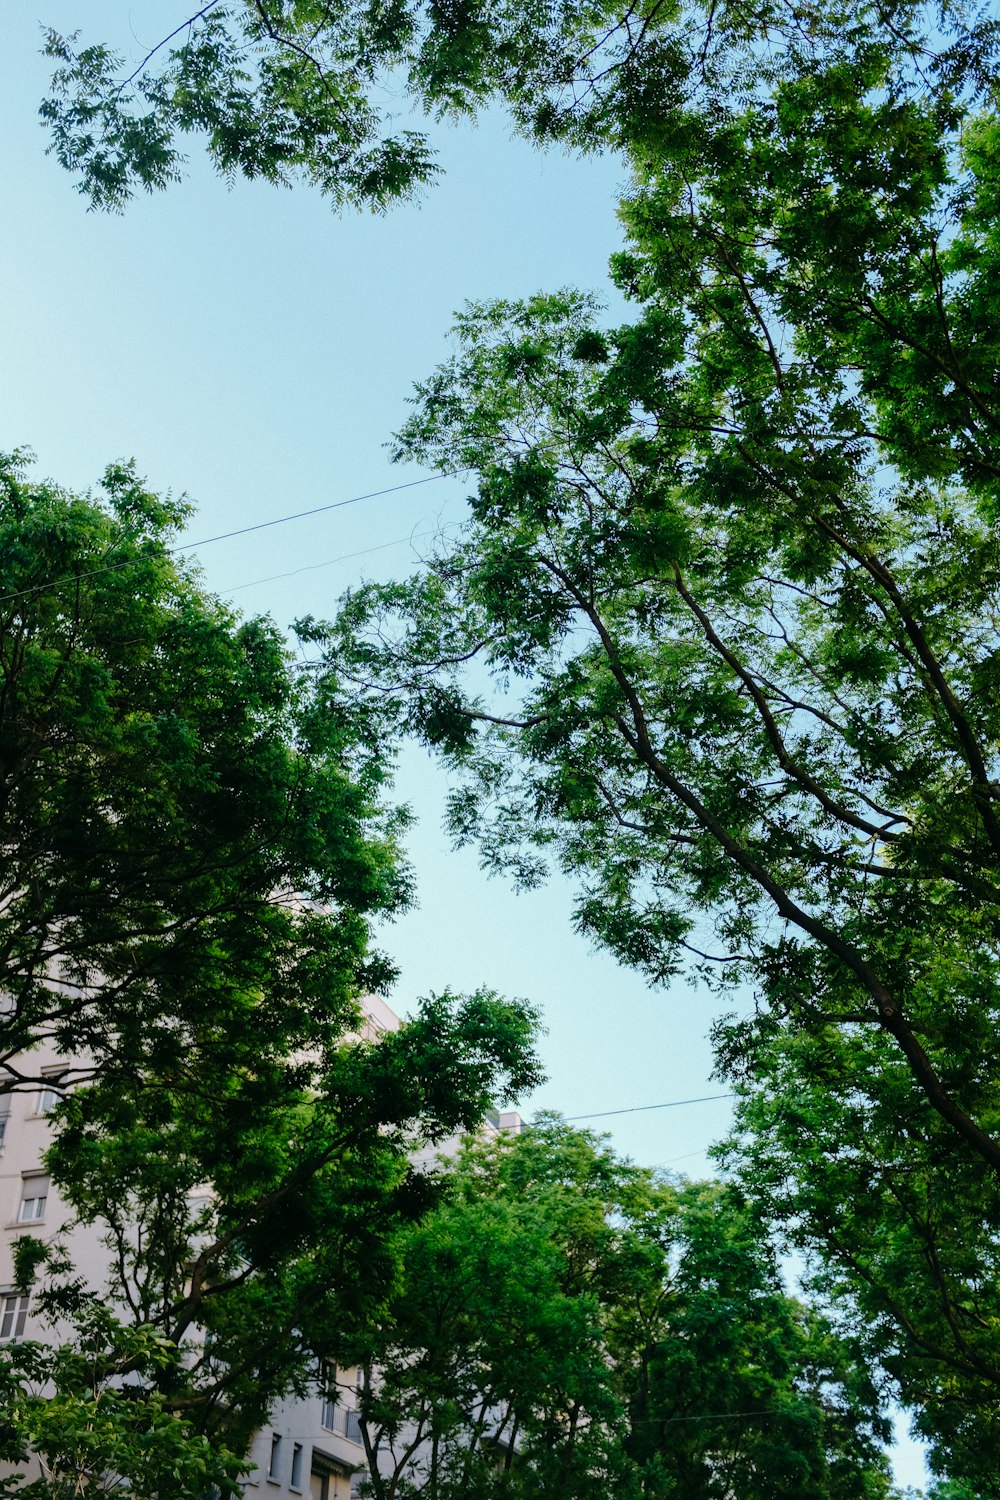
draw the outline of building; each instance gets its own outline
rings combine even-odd
[[[283,1500],[306,1496],[311,1500],[350,1500],[367,1465],[357,1407],[358,1370],[317,1369],[313,1390],[305,1397],[279,1402],[272,1410],[269,1423],[255,1434],[248,1456],[254,1467],[244,1483],[247,1496]],[[61,1232],[69,1217],[43,1166],[43,1159],[51,1137],[50,1113],[62,1095],[57,1081],[66,1076],[66,1061],[50,1050],[34,1054],[40,1075],[54,1080],[38,1089],[0,1097],[0,1342],[23,1338],[44,1341],[50,1334],[34,1318],[30,1298],[17,1291],[13,1281],[13,1254],[18,1237],[27,1232],[47,1238]],[[100,1226],[73,1226],[69,1244],[76,1268],[92,1287],[100,1287],[106,1283],[108,1255]],[[372,1042],[400,1025],[399,1017],[382,1001],[373,996],[366,1000],[362,1034]],[[514,1110],[491,1114],[483,1128],[491,1134],[521,1129],[520,1117]],[[430,1150],[418,1156],[429,1164],[438,1153]],[[35,1463],[27,1471],[28,1480],[39,1476]]]
[[[272,1411],[270,1424],[256,1433],[248,1457],[255,1466],[245,1482],[246,1495],[264,1497],[268,1500],[306,1496],[311,1500],[347,1500],[353,1490],[352,1477],[364,1471],[365,1457],[356,1406],[356,1371],[327,1370],[319,1372],[314,1396],[282,1402]]]

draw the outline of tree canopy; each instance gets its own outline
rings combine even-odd
[[[366,744],[363,721],[338,708],[335,694],[312,688],[273,621],[240,619],[202,589],[174,543],[189,506],[149,494],[131,468],[113,468],[103,478],[103,502],[32,481],[15,458],[0,469],[0,763],[4,865],[0,895],[0,980],[5,1002],[0,1090],[33,1082],[32,1050],[48,1042],[68,1061],[128,1079],[137,1055],[157,1074],[180,1079],[239,1072],[248,1056],[283,1067],[294,1050],[321,1047],[354,1016],[357,995],[387,983],[392,969],[368,947],[368,922],[405,906],[409,881],[396,844],[402,820],[379,802],[386,767]]]
[[[222,172],[314,180],[335,200],[383,205],[429,180],[435,168],[419,132],[385,136],[380,90],[390,73],[416,107],[447,117],[499,99],[532,138],[619,152],[632,177],[621,206],[630,243],[611,268],[635,315],[614,329],[593,300],[572,290],[465,310],[453,359],[422,385],[399,455],[477,476],[469,528],[409,583],[356,591],[327,635],[333,685],[351,680],[373,733],[411,732],[441,750],[453,772],[452,831],[478,844],[488,865],[530,883],[554,857],[579,885],[578,926],[659,982],[683,968],[755,994],[753,1011],[718,1028],[719,1065],[745,1092],[735,1159],[801,1245],[823,1253],[826,1277],[844,1294],[960,1485],[994,1487],[998,1388],[996,1241],[1000,1218],[1000,1071],[997,963],[1000,820],[996,526],[1000,459],[997,17],[956,4],[690,4],[349,8],[258,1],[207,6],[125,81],[113,53],[49,38],[61,68],[45,110],[56,150],[94,204],[119,208],[136,187],[161,187],[178,171],[180,136],[200,133]]]
[[[138,1058],[133,1088],[100,1081],[75,1090],[62,1107],[56,1137],[45,1161],[73,1214],[61,1234],[18,1237],[16,1280],[49,1330],[43,1342],[22,1341],[0,1347],[0,1380],[11,1394],[2,1455],[16,1461],[24,1449],[40,1456],[50,1475],[38,1496],[101,1495],[112,1474],[115,1494],[201,1498],[209,1481],[234,1494],[246,1447],[279,1397],[307,1392],[318,1364],[358,1330],[377,1324],[397,1276],[396,1235],[432,1205],[436,1185],[412,1163],[416,1146],[477,1125],[493,1098],[536,1082],[530,1010],[483,992],[468,997],[432,996],[399,1031],[373,1041],[345,1035],[310,1072],[261,1068],[250,1086],[229,1072],[198,1079],[198,1090],[165,1082]],[[105,1247],[103,1276],[82,1276],[76,1254],[89,1229]]]
[[[579,884],[578,926],[659,982],[683,967],[724,984],[753,986],[756,1010],[718,1031],[720,1065],[732,1078],[782,1089],[767,1117],[784,1143],[777,1188],[879,1308],[886,1336],[924,1353],[894,1364],[947,1451],[996,1401],[994,1241],[1000,1214],[1000,1057],[997,1052],[997,475],[995,119],[985,111],[936,111],[891,73],[866,74],[863,49],[850,69],[779,87],[749,110],[691,121],[688,135],[636,153],[637,179],[623,206],[631,242],[612,270],[636,309],[632,322],[611,329],[592,299],[573,291],[468,308],[457,323],[455,356],[422,386],[397,452],[478,477],[467,532],[408,584],[355,591],[331,636],[330,661],[356,679],[360,696],[442,751],[455,775],[450,817],[456,837],[477,842],[488,865],[530,883],[553,856]],[[797,1105],[801,1092],[829,1103],[819,1152]],[[895,1253],[905,1254],[914,1306],[904,1309]]]
[[[401,1234],[402,1277],[387,1313],[348,1354],[364,1363],[360,1407],[369,1465],[366,1490],[377,1500],[414,1496],[577,1500],[611,1494],[638,1499],[771,1500],[889,1495],[878,1391],[851,1348],[815,1312],[786,1295],[760,1222],[731,1190],[714,1183],[674,1183],[615,1157],[603,1141],[547,1117],[514,1138],[469,1141],[458,1158],[443,1164],[444,1195],[430,1215]]]
[[[50,1328],[46,1349],[25,1342],[0,1346],[0,1379],[12,1400],[1,1437],[7,1459],[33,1449],[50,1469],[32,1494],[99,1494],[111,1474],[122,1493],[202,1496],[209,1480],[231,1489],[248,1438],[278,1396],[301,1386],[336,1328],[373,1315],[395,1274],[389,1239],[428,1204],[428,1184],[410,1165],[413,1145],[473,1127],[498,1096],[513,1095],[537,1081],[531,1007],[490,994],[430,997],[410,1022],[375,1042],[363,1039],[358,997],[392,971],[369,947],[369,920],[404,903],[408,885],[395,843],[397,820],[380,798],[388,771],[360,714],[296,663],[270,620],[241,621],[203,590],[172,541],[186,507],[148,494],[130,469],[108,471],[103,501],[34,482],[8,461],[0,503],[4,628],[0,644],[0,750],[5,798],[0,828],[6,856],[1,914],[3,1090],[69,1087],[50,1116],[56,1135],[45,1160],[71,1217],[61,1237],[18,1236],[16,1278]],[[105,1244],[106,1281],[85,1281],[73,1255],[81,1225]]]
[[[94,206],[120,210],[137,189],[161,189],[182,174],[184,136],[203,142],[220,173],[285,183],[304,177],[338,204],[355,203],[381,209],[424,188],[440,170],[421,118],[473,115],[490,99],[503,102],[519,131],[540,142],[558,140],[582,150],[606,149],[674,156],[680,151],[709,169],[738,152],[742,121],[780,96],[794,115],[806,113],[825,96],[828,111],[859,95],[883,96],[882,123],[896,123],[877,151],[879,164],[905,169],[894,153],[929,96],[933,112],[916,137],[944,123],[951,130],[965,100],[988,97],[999,29],[989,10],[924,0],[843,0],[837,3],[654,0],[642,7],[563,0],[546,5],[509,0],[354,5],[346,0],[211,0],[194,10],[178,4],[176,28],[130,68],[115,47],[48,32],[47,52],[59,64],[42,111],[58,158]],[[413,116],[400,127],[396,117],[400,91]],[[862,152],[857,164],[862,174],[876,164]]]

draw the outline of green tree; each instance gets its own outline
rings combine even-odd
[[[229,1492],[250,1438],[278,1397],[309,1392],[317,1363],[331,1357],[334,1343],[377,1322],[396,1277],[395,1236],[433,1202],[434,1185],[412,1165],[414,1146],[478,1124],[494,1095],[538,1081],[530,1051],[531,1013],[484,992],[466,998],[432,997],[402,1029],[376,1041],[343,1037],[303,1089],[289,1071],[273,1078],[274,1093],[246,1095],[239,1078],[224,1073],[179,1091],[140,1070],[132,1090],[100,1081],[75,1091],[63,1106],[59,1132],[46,1161],[75,1215],[61,1236],[43,1241],[22,1235],[17,1246],[17,1278],[49,1330],[44,1345],[17,1343],[0,1350],[0,1376],[16,1394],[8,1419],[8,1445],[40,1455],[52,1477],[38,1495],[61,1500],[59,1484],[88,1483],[81,1493],[99,1495],[113,1474],[118,1494],[202,1497],[208,1464],[214,1483]],[[86,1280],[73,1260],[74,1244],[88,1225],[107,1249],[104,1279]],[[205,1102],[211,1087],[225,1102]]]
[[[1000,1062],[996,1039],[1000,774],[997,765],[998,210],[995,16],[948,4],[654,5],[635,12],[593,7],[394,10],[389,34],[360,13],[281,6],[214,8],[204,18],[233,42],[260,25],[265,65],[326,75],[371,91],[386,35],[416,103],[447,114],[499,96],[529,134],[622,151],[634,178],[622,208],[631,243],[613,269],[637,316],[614,331],[576,294],[469,310],[454,360],[423,387],[400,451],[479,476],[470,532],[409,587],[362,592],[349,603],[330,654],[377,713],[393,692],[403,725],[444,750],[459,778],[451,815],[457,837],[477,839],[488,863],[530,881],[553,854],[580,884],[579,926],[660,981],[689,955],[698,971],[755,987],[755,1015],[719,1032],[721,1065],[749,1089],[781,1083],[777,1104],[747,1104],[790,1220],[847,1273],[868,1325],[942,1449],[977,1483],[991,1461],[971,1435],[997,1414],[995,1241],[1000,1220]],[[293,142],[280,167],[315,166],[292,95],[247,76],[238,103],[264,130],[245,134],[235,104],[216,133],[187,108],[201,81],[223,99],[229,64],[200,23],[121,91],[109,54],[52,44],[64,64],[49,111],[58,150],[96,202],[119,204],[135,182],[156,185],[143,130],[175,169],[176,131],[205,128],[222,167],[261,170],[225,149],[245,139],[262,152]]]
[[[867,299],[880,267],[873,249],[860,290],[833,279],[824,299],[817,253],[809,326],[794,328],[790,303],[768,323],[766,298],[676,217],[660,243],[645,218],[660,183],[631,203],[637,248],[617,263],[623,282],[644,299],[637,322],[608,331],[586,299],[572,294],[471,308],[459,323],[457,356],[422,387],[399,451],[480,476],[468,532],[408,585],[360,590],[347,602],[329,652],[369,703],[396,706],[402,726],[440,748],[456,773],[450,823],[459,840],[477,840],[487,864],[530,883],[553,854],[579,884],[578,927],[660,982],[688,955],[697,973],[756,987],[756,1012],[719,1032],[720,1062],[731,1077],[771,1079],[774,1037],[788,1038],[780,1098],[796,1108],[795,1067],[812,1047],[816,1077],[856,1114],[849,1138],[830,1125],[831,1153],[856,1139],[866,1163],[927,1167],[935,1183],[930,1232],[890,1193],[866,1258],[891,1317],[898,1270],[876,1248],[905,1232],[934,1329],[895,1320],[895,1338],[929,1337],[935,1371],[907,1366],[907,1399],[937,1408],[931,1420],[947,1451],[955,1432],[931,1392],[958,1379],[970,1423],[997,1402],[995,1282],[977,1269],[992,1264],[997,1224],[1000,1108],[994,819],[997,558],[988,435],[971,408],[997,409],[984,369],[970,396],[927,388],[914,418],[910,318],[935,261],[892,240],[885,279],[912,277],[912,294],[881,321],[876,355]],[[977,275],[956,269],[973,241],[994,168],[973,129],[952,229],[935,254],[949,267],[939,308],[953,353],[995,337]],[[947,420],[939,402],[969,406],[962,438],[933,449],[929,428]],[[917,1247],[928,1232],[969,1252],[932,1263]],[[927,437],[902,449],[897,420],[918,421]],[[777,279],[778,236],[754,274]],[[803,1151],[794,1171],[813,1173],[817,1155]],[[927,235],[941,199],[927,196]]]
[[[660,982],[687,956],[699,974],[754,986],[759,1000],[752,1016],[719,1030],[720,1064],[733,1080],[759,1080],[768,1117],[796,1122],[806,1094],[826,1127],[788,1125],[776,1187],[860,1290],[874,1278],[886,1351],[892,1341],[922,1355],[891,1364],[954,1464],[965,1447],[980,1473],[996,1471],[991,1449],[971,1437],[997,1411],[996,1256],[1000,1059],[997,1055],[997,912],[991,771],[996,756],[996,535],[991,488],[954,447],[950,460],[970,477],[916,478],[891,467],[875,439],[818,431],[794,403],[784,412],[774,386],[743,384],[748,326],[716,317],[722,279],[680,312],[651,285],[640,322],[609,333],[582,296],[470,309],[459,328],[459,354],[423,388],[399,450],[481,475],[468,532],[409,584],[362,589],[346,601],[330,655],[372,703],[393,691],[403,726],[440,748],[457,775],[450,812],[454,835],[478,841],[487,863],[530,883],[553,854],[579,883],[578,927]],[[847,367],[837,422],[883,421]],[[814,361],[787,337],[781,380],[806,394]],[[918,1194],[867,1190],[899,1175],[931,1194],[925,1213]],[[695,349],[688,363],[667,337],[670,327]],[[714,394],[729,353],[734,384]],[[973,302],[960,285],[961,318]]]
[[[368,1372],[359,1397],[369,1466],[368,1490],[378,1500],[419,1495],[445,1500],[552,1496],[570,1500],[613,1494],[653,1500],[682,1495],[695,1500],[889,1495],[878,1396],[862,1366],[814,1313],[785,1295],[762,1226],[729,1190],[717,1184],[673,1184],[617,1158],[601,1140],[548,1118],[517,1138],[468,1142],[458,1159],[443,1165],[443,1202],[401,1237],[402,1279],[387,1313],[357,1349]]]
[[[110,1495],[125,1497],[192,1496],[200,1500],[214,1488],[230,1494],[243,1467],[237,1455],[219,1450],[207,1437],[199,1435],[155,1394],[136,1399],[136,1393],[116,1379],[108,1351],[139,1372],[176,1363],[176,1352],[150,1334],[126,1331],[106,1311],[94,1308],[92,1317],[80,1325],[75,1345],[51,1346],[25,1342],[9,1349],[0,1368],[4,1415],[0,1438],[0,1455],[7,1471],[0,1483],[0,1494],[27,1500],[99,1500]],[[29,1478],[29,1464],[36,1465],[36,1478]]]
[[[625,711],[624,757],[677,814],[657,858],[616,871],[614,900],[598,885],[580,920],[656,974],[693,905],[741,909],[725,939],[735,949],[774,914],[800,937],[773,947],[776,987],[792,965],[797,997],[846,983],[893,1039],[934,1109],[995,1172],[1000,1151],[976,1099],[962,1100],[909,1011],[910,967],[926,970],[955,939],[956,905],[974,926],[994,899],[987,869],[1000,850],[988,702],[993,660],[988,624],[995,578],[990,529],[997,474],[995,121],[989,110],[996,24],[946,7],[941,17],[920,6],[656,8],[646,17],[567,7],[527,18],[499,10],[373,18],[369,12],[255,4],[207,7],[160,57],[145,118],[170,138],[198,81],[219,96],[235,64],[222,39],[256,37],[265,58],[319,74],[322,48],[360,84],[387,48],[423,102],[447,111],[499,92],[526,128],[613,143],[628,152],[637,183],[624,208],[634,247],[616,262],[616,279],[644,310],[611,344],[572,299],[473,314],[464,325],[467,355],[429,385],[402,451],[483,475],[483,524],[518,569],[523,551],[545,546],[545,508],[582,545],[593,517],[595,544],[620,550],[620,564],[591,550],[564,577],[541,565],[547,599],[523,628],[532,589],[518,576],[509,603],[496,588],[470,627],[473,644],[507,628],[514,667],[549,670],[546,652],[569,617],[592,632]],[[664,632],[682,627],[660,695],[695,694],[688,732],[713,746],[697,774],[662,755],[622,653],[632,626],[600,619],[602,591],[634,586],[628,605],[655,679]],[[896,928],[923,943],[924,955],[874,954],[845,918],[859,883],[885,893]],[[101,50],[62,79],[74,107],[130,109]],[[238,81],[277,136],[282,113],[261,75]],[[684,893],[683,908],[639,887],[652,868]],[[961,592],[957,643],[942,623]],[[619,804],[596,793],[594,811],[608,823]],[[594,868],[601,856],[567,851],[568,862]],[[926,899],[939,876],[956,901]],[[512,475],[527,499],[500,495]],[[744,834],[759,815],[766,845]],[[68,159],[83,163],[85,141],[76,138]],[[224,139],[245,139],[239,114]],[[871,938],[892,943],[881,917]]]
[[[302,176],[339,204],[360,203],[378,209],[422,189],[439,170],[425,131],[396,125],[400,87],[416,113],[442,118],[472,115],[490,98],[504,102],[519,132],[539,141],[561,140],[583,150],[652,147],[659,153],[696,149],[708,133],[724,140],[731,122],[784,81],[806,88],[825,74],[863,91],[891,69],[890,92],[931,89],[950,101],[965,89],[987,92],[997,36],[992,18],[957,4],[899,0],[885,6],[850,0],[837,4],[654,0],[642,7],[560,0],[554,4],[466,0],[459,4],[353,4],[345,0],[212,0],[194,10],[178,5],[177,27],[132,68],[114,48],[48,32],[47,51],[60,65],[42,110],[57,156],[95,206],[119,210],[137,189],[161,189],[182,174],[182,137],[201,139],[220,173],[287,183]]]
[[[32,1493],[60,1496],[87,1471],[93,1495],[114,1475],[136,1495],[193,1495],[234,1475],[248,1437],[278,1395],[301,1388],[335,1325],[371,1316],[394,1273],[388,1239],[427,1204],[426,1184],[409,1166],[412,1144],[473,1127],[494,1099],[536,1082],[531,1008],[489,994],[431,997],[411,1022],[375,1044],[360,1038],[358,996],[392,972],[368,947],[369,919],[399,908],[408,888],[395,843],[399,820],[380,799],[387,772],[364,718],[299,667],[271,621],[241,621],[203,591],[172,545],[187,508],[149,495],[128,468],[108,472],[105,503],[32,482],[8,461],[0,501],[4,631],[0,645],[0,760],[3,770],[2,1029],[4,1090],[72,1085],[56,1111],[47,1164],[73,1217],[64,1244],[20,1236],[16,1276],[50,1326],[49,1349],[6,1344],[0,1352],[0,1377],[14,1393],[4,1443],[41,1452],[50,1472]],[[85,1283],[69,1255],[77,1226],[92,1226],[107,1248],[106,1283]],[[53,1048],[64,1066],[57,1076],[39,1069]]]
[[[789,1035],[787,1027],[754,1052],[752,1077],[740,1085],[736,1132],[725,1150],[727,1164],[779,1225],[784,1244],[805,1253],[815,1294],[838,1309],[841,1321],[860,1328],[868,1355],[894,1378],[911,1407],[913,1425],[931,1444],[931,1466],[954,1480],[941,1494],[1000,1495],[1000,1416],[996,1395],[1000,1349],[997,1332],[997,1235],[992,1198],[975,1163],[944,1145],[923,1118],[905,1071],[878,1041],[830,1025],[808,1035]]]
[[[126,1086],[138,1059],[153,1074],[176,1080],[240,1073],[248,1061],[283,1068],[294,1049],[321,1048],[354,1017],[357,994],[384,985],[392,971],[368,946],[368,920],[403,907],[409,888],[396,843],[402,820],[379,802],[387,769],[366,743],[364,721],[308,681],[273,621],[239,618],[203,591],[174,543],[189,506],[149,494],[130,467],[107,471],[104,502],[33,482],[15,459],[0,467],[0,831],[5,855],[0,894],[0,987],[4,994],[0,1091],[39,1082],[32,1054],[41,1044]]]
[[[424,408],[404,437],[404,452],[479,469],[486,484],[535,468],[536,510],[578,483],[582,510],[609,502],[602,541],[617,548],[624,511],[637,597],[664,582],[671,609],[642,604],[647,636],[677,614],[714,683],[690,729],[712,735],[716,779],[742,802],[744,784],[757,788],[733,823],[694,777],[677,776],[636,714],[623,743],[644,777],[684,810],[672,863],[691,835],[710,856],[683,858],[685,894],[702,901],[735,880],[744,927],[771,912],[807,938],[795,951],[798,994],[840,981],[862,992],[940,1116],[996,1171],[1000,1147],[938,1067],[888,968],[911,963],[895,954],[876,963],[835,912],[844,871],[886,891],[897,920],[904,887],[931,963],[953,927],[951,906],[927,926],[923,888],[940,876],[976,914],[994,898],[984,869],[1000,850],[991,768],[992,725],[978,713],[991,673],[992,645],[982,630],[995,586],[989,532],[996,481],[996,178],[990,64],[1000,30],[990,19],[909,4],[815,9],[658,6],[641,19],[609,9],[386,14],[255,3],[205,7],[133,82],[150,92],[144,119],[168,141],[176,129],[206,128],[189,101],[238,85],[243,103],[221,135],[238,146],[257,118],[276,138],[309,115],[298,95],[273,95],[271,65],[337,93],[336,79],[367,85],[381,62],[408,66],[411,88],[430,108],[462,109],[498,92],[526,129],[608,142],[627,150],[638,184],[624,207],[634,248],[616,262],[617,281],[644,306],[643,316],[611,346],[572,304],[486,310],[464,327],[470,354],[426,388]],[[677,906],[625,895],[608,903],[601,892],[583,919],[656,972]],[[100,48],[61,77],[68,108],[131,109]],[[595,556],[552,590],[614,656],[621,644],[587,592],[605,560]],[[763,823],[791,847],[759,850],[741,835],[774,771]],[[969,650],[938,636],[958,589],[968,590]],[[552,640],[522,642],[513,604],[503,606],[517,665],[535,666]],[[66,159],[80,166],[97,140],[103,160],[119,148],[112,128],[74,138]],[[516,536],[519,516],[498,501],[489,517],[496,535]],[[259,74],[233,71],[249,37],[263,47]],[[709,548],[719,560],[714,576],[684,578]],[[628,708],[627,663],[612,660],[612,676]],[[735,612],[738,638],[717,627],[716,605]],[[822,864],[831,910],[811,909]],[[754,747],[742,763],[742,714],[747,714]]]

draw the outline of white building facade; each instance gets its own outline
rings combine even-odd
[[[247,1457],[253,1468],[243,1483],[246,1495],[276,1500],[307,1496],[311,1500],[350,1500],[367,1468],[357,1408],[358,1370],[317,1369],[314,1387],[309,1396],[281,1401],[272,1410],[269,1424],[256,1433]],[[0,1098],[0,1342],[19,1339],[47,1342],[52,1330],[36,1318],[30,1298],[14,1285],[14,1251],[18,1238],[27,1232],[48,1241],[66,1230],[71,1218],[44,1168],[44,1157],[52,1136],[50,1113],[62,1095],[57,1081],[67,1075],[66,1060],[51,1052],[32,1054],[35,1071],[53,1083]],[[101,1226],[72,1224],[66,1240],[77,1273],[94,1289],[107,1285],[108,1253]],[[385,1002],[371,996],[366,1002],[362,1035],[374,1042],[401,1023]],[[492,1114],[483,1127],[490,1134],[521,1129],[520,1116],[514,1111]],[[421,1151],[416,1161],[431,1165],[440,1150]],[[40,1475],[39,1464],[35,1460],[25,1469],[27,1482]]]
[[[48,1241],[64,1232],[71,1217],[44,1169],[44,1156],[53,1135],[49,1115],[62,1094],[55,1081],[65,1075],[66,1065],[55,1053],[33,1054],[39,1073],[52,1075],[53,1084],[0,1098],[0,1343],[18,1339],[48,1342],[53,1332],[36,1317],[30,1298],[14,1285],[14,1253],[17,1241],[26,1232]],[[277,1404],[269,1426],[256,1433],[248,1458],[254,1466],[244,1485],[247,1493],[273,1498],[309,1496],[311,1500],[350,1500],[353,1476],[364,1467],[365,1459],[356,1408],[356,1372],[328,1368],[318,1372],[314,1395]],[[66,1239],[76,1272],[93,1288],[106,1284],[108,1257],[101,1226],[74,1223]],[[363,1034],[374,1040],[400,1023],[385,1003],[375,1000],[368,1004]],[[24,1467],[27,1482],[41,1475],[37,1460]]]

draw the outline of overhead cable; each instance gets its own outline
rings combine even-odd
[[[192,542],[182,542],[163,549],[169,555],[194,551],[219,541],[232,539],[255,532],[324,513],[455,476],[465,471],[449,471],[320,505],[303,511],[282,515],[250,526],[239,528]],[[45,581],[27,588],[0,594],[0,603],[34,595],[49,590],[54,591],[109,572],[117,571],[133,565],[138,559],[128,558],[77,574]]]
[[[412,543],[433,536],[439,535],[439,529],[434,529],[405,536],[317,563],[306,565],[282,573],[220,589],[219,594],[229,595],[242,590],[294,577],[306,572],[319,570],[327,567],[409,542]]]
[[[732,1093],[722,1093],[717,1095],[707,1096],[700,1096],[695,1098],[670,1101],[660,1103],[586,1114],[570,1117],[566,1117],[567,1123],[582,1120],[604,1118],[621,1115],[676,1107],[733,1098]]]

